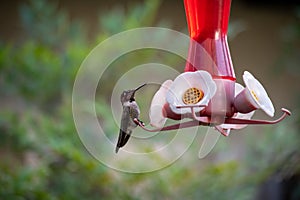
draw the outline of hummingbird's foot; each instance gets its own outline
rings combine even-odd
[[[135,118],[134,122],[138,125],[146,126],[145,125],[145,123],[139,119],[137,118]]]

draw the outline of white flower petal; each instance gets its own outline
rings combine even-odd
[[[183,102],[182,98],[183,94],[190,88],[196,88],[202,91],[203,91],[204,95],[202,99],[197,103],[194,105],[207,105],[216,92],[216,85],[212,77],[208,72],[204,71],[197,71],[193,72],[186,72],[181,74],[176,78],[171,86],[169,91],[167,92],[166,99],[170,106],[170,107],[174,113],[179,114],[183,114],[191,112],[191,108],[180,108],[182,109],[175,108],[178,106],[182,106],[187,105]],[[205,108],[201,107],[195,109],[196,112],[200,111]]]
[[[220,125],[221,128],[226,129],[241,129],[246,127],[248,125],[240,124],[224,124]],[[253,111],[245,114],[241,113],[238,112],[233,118],[242,119],[251,119],[251,118],[255,112],[256,111]],[[237,83],[235,83],[235,96],[236,96],[241,92],[242,92],[244,88],[241,84]]]
[[[248,89],[249,93],[250,95],[251,93],[252,98],[258,106],[260,108],[267,114],[272,117],[274,116],[274,112],[275,112],[273,105],[266,91],[262,85],[252,74],[247,71],[245,71],[243,75],[243,79],[247,89]]]
[[[160,88],[155,94],[152,100],[149,113],[150,123],[150,125],[155,127],[158,128],[162,128],[164,125],[167,119],[163,115],[163,106],[165,105],[166,101],[166,94],[173,82],[172,80],[166,80],[161,86]]]

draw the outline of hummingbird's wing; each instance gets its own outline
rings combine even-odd
[[[118,152],[119,148],[123,147],[127,142],[129,139],[131,132],[131,130],[128,130],[129,122],[130,118],[131,110],[129,106],[123,106],[123,111],[122,115],[120,131],[119,132],[119,136],[115,151]]]

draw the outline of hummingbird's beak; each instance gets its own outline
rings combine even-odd
[[[146,85],[148,84],[146,83],[144,83],[144,84],[140,86],[133,90],[135,91],[133,92],[131,98],[133,98],[135,94],[136,91],[140,89]]]
[[[144,84],[140,86],[134,90],[135,92],[145,86],[147,83],[144,83]]]

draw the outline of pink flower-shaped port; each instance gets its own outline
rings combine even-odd
[[[166,80],[161,86],[159,90],[157,91],[152,100],[149,113],[150,123],[151,126],[158,128],[162,128],[164,125],[167,119],[164,115],[163,112],[163,108],[166,103],[166,94],[168,91],[170,87],[173,82],[172,80]]]
[[[240,124],[224,124],[220,125],[221,128],[226,129],[241,129],[246,127],[248,125]],[[244,119],[251,119],[251,118],[253,115],[255,111],[251,111],[251,112],[243,114],[244,113],[240,113],[238,112],[231,118]],[[235,83],[235,97],[240,93],[242,92],[244,88],[241,84],[237,83]]]
[[[171,109],[174,113],[179,114],[191,113],[191,108],[187,107],[183,108],[177,108],[180,106],[185,106],[190,105],[195,106],[199,105],[200,106],[207,106],[212,97],[215,95],[217,87],[212,77],[208,72],[204,71],[196,71],[194,72],[186,72],[181,74],[176,78],[168,91],[166,95],[166,101],[168,102]],[[205,107],[195,107],[195,112],[201,111]]]
[[[192,115],[188,114],[186,117],[190,117],[192,116],[193,120],[167,126],[163,126],[167,118],[178,120],[185,116],[177,114],[171,110],[170,103],[168,100],[168,95],[172,94],[175,81],[168,80],[164,82],[153,98],[150,109],[150,124],[158,129],[148,129],[137,119],[134,121],[145,130],[151,132],[174,130],[184,128],[202,125],[206,126],[213,125],[215,129],[225,136],[229,135],[231,129],[239,129],[243,128],[249,124],[275,124],[283,120],[286,116],[291,115],[290,111],[282,107],[283,115],[279,118],[273,121],[261,120],[250,120],[255,110],[264,107],[257,104],[253,104],[257,102],[252,99],[266,98],[265,94],[258,93],[259,96],[255,97],[256,91],[262,89],[256,84],[256,80],[251,74],[249,82],[248,77],[249,73],[245,72],[244,77],[247,87],[245,88],[239,84],[235,84],[235,96],[234,100],[235,112],[235,116],[225,118],[225,124],[217,125],[218,121],[213,121],[203,113],[205,115],[198,117],[194,111],[198,106],[201,110],[204,104],[195,105],[195,104],[189,105],[191,104],[175,107],[176,109],[185,108],[189,108]],[[216,92],[216,85],[212,80],[211,87],[213,89],[206,91],[212,91],[207,102],[209,102]],[[197,95],[201,97],[198,103],[203,99],[205,95],[204,90],[196,84],[191,86],[203,92],[203,95]],[[187,92],[182,93],[182,102],[195,101],[195,98],[184,98]],[[262,102],[261,105],[267,104],[273,108],[273,104],[268,104],[268,100],[267,103]],[[252,89],[251,96],[245,93]],[[255,79],[254,86],[248,84]],[[194,93],[187,95],[188,97],[195,97]],[[200,72],[201,75],[206,73]],[[175,80],[181,76],[180,74]],[[206,78],[201,77],[202,80]],[[191,88],[187,88],[188,91]],[[274,111],[270,113],[274,113]]]
[[[262,85],[252,74],[247,71],[245,71],[243,75],[243,79],[245,83],[246,87],[235,99],[234,101],[234,105],[237,111],[243,113],[249,113],[249,112],[260,108],[261,109],[268,115],[272,117],[274,116],[274,111],[275,111],[272,103],[267,93]]]

